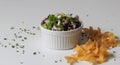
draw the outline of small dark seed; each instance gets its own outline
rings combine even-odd
[[[34,32],[33,35],[36,35]]]
[[[61,62],[62,62],[62,60],[58,60]]]
[[[28,37],[24,37],[25,41],[27,38]]]
[[[15,52],[20,52],[18,50]]]
[[[15,32],[14,35],[16,39],[17,37],[16,33]]]
[[[29,34],[29,32],[26,33]]]
[[[17,34],[15,32],[14,34],[15,38],[17,38]]]
[[[113,53],[116,53],[116,51],[113,51]]]
[[[30,35],[32,35],[32,32],[30,32]]]
[[[16,33],[13,34],[16,35]]]
[[[9,28],[12,30],[15,28],[13,27]]]
[[[33,51],[33,55],[36,55],[38,53],[34,52]]]
[[[11,39],[14,41],[15,41],[15,39]]]
[[[25,50],[23,50],[22,54],[26,53],[25,52]]]
[[[33,26],[33,30],[34,29],[37,27]]]
[[[40,52],[37,53],[40,54]]]
[[[26,31],[31,31],[29,29]]]
[[[88,13],[86,16],[88,17]]]
[[[28,30],[24,29],[24,33],[25,32]]]
[[[11,47],[14,48],[16,47],[12,45]]]
[[[11,43],[8,44],[11,45]]]
[[[22,30],[22,28],[19,28],[19,30]]]
[[[116,59],[113,60],[116,61]]]
[[[7,38],[4,38],[4,40],[7,40]]]
[[[57,63],[57,61],[54,62]]]
[[[5,45],[4,47],[6,48],[8,46]]]
[[[2,48],[4,45],[1,45]]]
[[[20,41],[25,41],[23,39]]]
[[[23,64],[25,62],[20,62],[20,64]]]
[[[16,42],[16,46],[19,46],[18,42],[17,44]]]
[[[22,36],[18,36],[18,38],[22,38]]]
[[[24,20],[23,22],[20,23],[24,24]]]

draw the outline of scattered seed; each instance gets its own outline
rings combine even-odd
[[[22,53],[23,55],[25,52],[25,50],[23,50]]]
[[[18,50],[15,52],[20,52]]]
[[[24,33],[25,32],[28,30],[24,29]]]
[[[1,45],[2,48],[4,45]]]
[[[33,26],[33,30],[34,29],[37,27]]]
[[[33,35],[36,35],[34,32]]]
[[[19,30],[22,30],[22,28],[19,28]]]
[[[18,29],[22,31],[22,28],[20,28]]]
[[[19,46],[18,42],[17,44],[16,42],[16,46]]]
[[[26,31],[31,31],[29,29]]]
[[[113,53],[116,53],[116,51],[113,51]]]
[[[7,40],[7,38],[4,38],[4,40]]]
[[[12,30],[16,28],[12,27],[10,29]]]
[[[34,52],[33,51],[33,55],[36,55],[38,53]]]
[[[56,63],[57,63],[56,59],[55,62]]]
[[[26,33],[29,34],[29,32]]]
[[[40,52],[37,53],[40,54]]]
[[[20,62],[20,64],[23,64],[25,62]]]
[[[8,46],[5,45],[4,47],[6,48]]]
[[[27,38],[28,37],[24,37],[25,41]]]
[[[88,13],[86,16],[88,17]]]
[[[14,41],[15,41],[15,39],[11,39]]]
[[[32,35],[31,31],[30,34],[31,35]]]
[[[113,60],[116,61],[116,59]]]
[[[62,60],[58,60],[61,62],[62,62]]]
[[[16,47],[12,45],[11,47],[14,48]]]
[[[23,41],[24,41],[24,39],[20,40]]]
[[[24,24],[24,20],[23,22],[20,23]]]
[[[16,33],[13,34],[16,35]]]
[[[17,34],[15,32],[14,34],[15,38],[17,38]]]
[[[18,36],[18,38],[22,38],[22,36]]]
[[[11,45],[11,43],[8,44]]]

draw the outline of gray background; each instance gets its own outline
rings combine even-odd
[[[33,25],[39,26],[40,22],[49,14],[62,13],[73,13],[74,15],[78,15],[80,16],[80,20],[83,21],[84,25],[84,27],[92,26],[95,27],[100,27],[104,30],[112,31],[118,36],[120,36],[120,15],[120,0],[0,0],[0,37],[1,39],[3,34],[5,36],[10,35],[8,34],[13,32],[9,32],[9,27],[14,26],[21,27],[23,26],[28,28]],[[71,55],[69,54],[73,51],[70,50],[66,51],[46,50],[43,50],[43,54],[44,53],[48,56],[45,58],[41,58],[41,56],[33,56],[33,55],[29,53],[33,51],[32,50],[40,50],[38,44],[38,47],[36,47],[31,43],[40,43],[40,41],[38,41],[36,42],[36,38],[35,36],[33,40],[32,38],[30,39],[35,41],[27,41],[28,45],[28,49],[27,47],[28,52],[24,55],[17,54],[17,53],[10,49],[6,49],[0,48],[0,65],[21,65],[20,62],[22,61],[25,63],[22,65],[68,65],[63,57],[66,55]],[[120,60],[119,52],[118,54],[116,55],[118,60],[115,63],[112,58],[111,60],[105,63],[104,63],[100,65],[106,65],[113,64],[118,65]],[[55,64],[54,61],[56,59],[63,59],[64,61],[60,63]],[[75,65],[87,65],[84,63],[79,63]],[[22,25],[21,22],[24,22],[25,24],[26,25]],[[118,50],[119,51],[119,48],[115,48],[114,50]],[[39,36],[36,37],[39,38]],[[49,51],[51,52],[48,52]]]

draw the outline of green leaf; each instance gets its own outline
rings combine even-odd
[[[42,27],[47,29],[47,24],[43,24]]]
[[[73,22],[77,22],[80,21],[76,18],[71,18],[71,21]]]
[[[60,31],[64,30],[64,27],[61,25],[57,25],[58,28],[60,28]]]

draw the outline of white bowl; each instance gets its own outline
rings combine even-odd
[[[55,49],[71,49],[75,47],[75,45],[79,43],[80,41],[80,36],[82,24],[79,28],[68,31],[54,31],[43,28],[40,24],[41,32],[41,37],[42,35],[41,39],[42,37],[42,42],[46,48]]]

